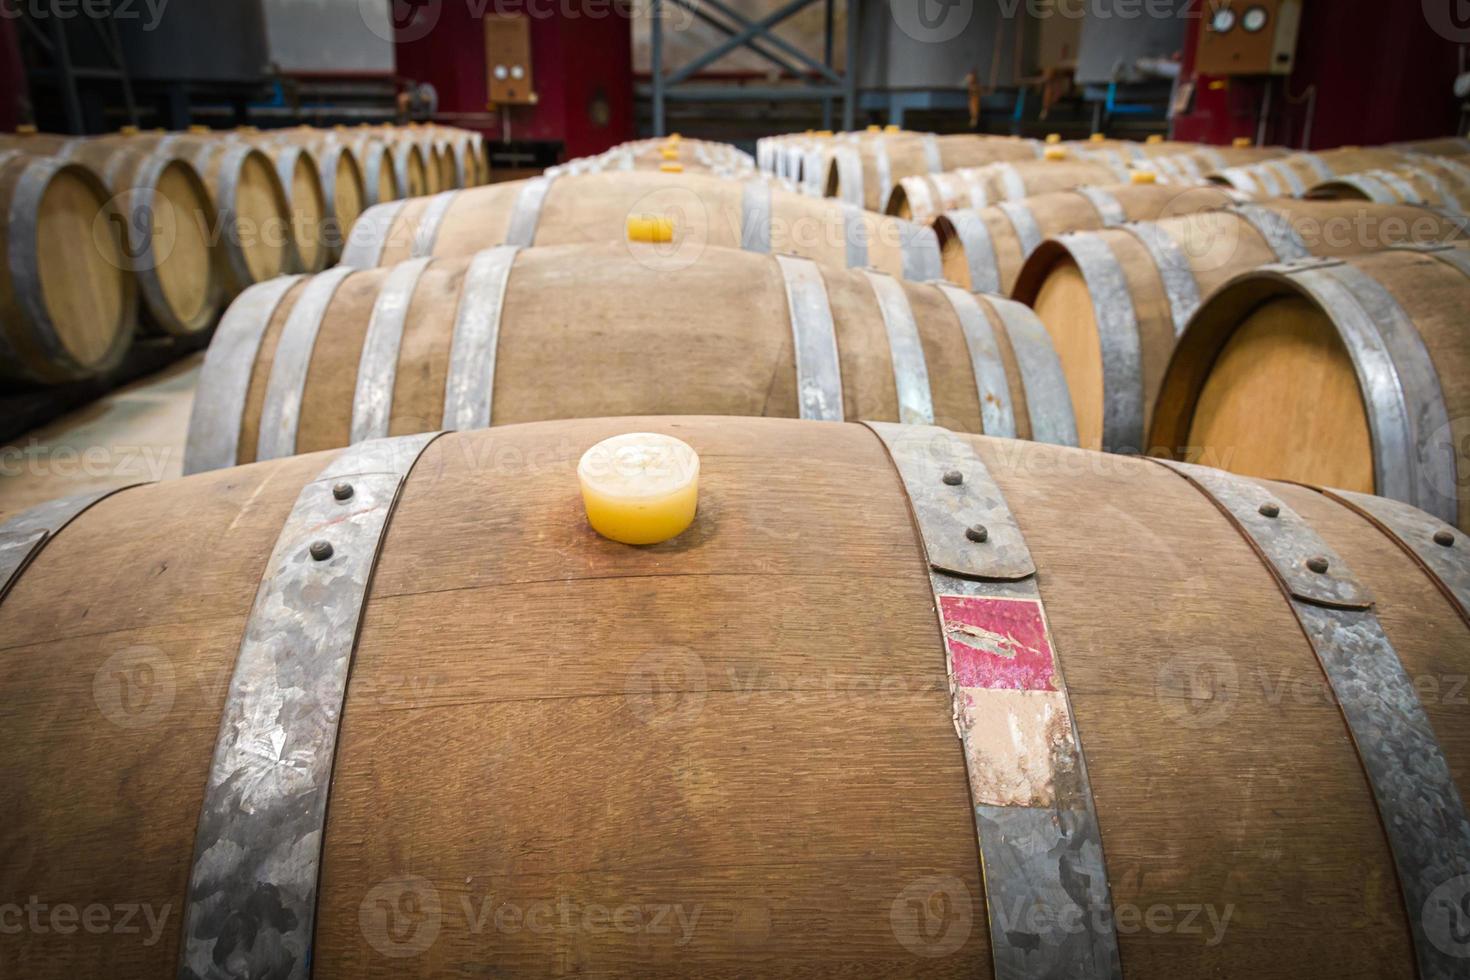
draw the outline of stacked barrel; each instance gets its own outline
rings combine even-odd
[[[439,126],[304,128],[265,131],[249,127],[220,131],[194,126],[185,132],[143,131],[130,127],[100,138],[54,136],[26,128],[0,138],[0,165],[10,173],[9,284],[10,307],[0,328],[0,376],[15,382],[51,384],[104,375],[124,357],[137,331],[185,338],[212,330],[229,300],[251,286],[289,273],[322,271],[336,262],[359,215],[369,206],[414,192],[476,186],[488,181],[488,167],[479,134]],[[435,180],[420,166],[417,184],[398,179],[402,147],[411,161],[432,160]]]

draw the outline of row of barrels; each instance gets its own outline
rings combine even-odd
[[[211,130],[200,127],[177,133],[128,129],[103,137],[69,137],[38,133],[28,127],[0,138],[0,203],[7,212],[7,265],[0,294],[6,307],[0,322],[0,378],[47,385],[103,374],[121,359],[137,331],[182,336],[209,330],[230,298],[251,285],[286,273],[322,271],[337,260],[362,210],[378,203],[488,182],[488,167],[479,134],[438,126]]]

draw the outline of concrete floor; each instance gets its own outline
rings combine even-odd
[[[115,391],[101,399],[33,431],[0,448],[0,519],[52,498],[98,489],[180,477],[187,426],[203,356],[201,351],[157,373]]]

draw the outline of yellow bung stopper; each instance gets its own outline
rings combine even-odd
[[[892,134],[901,132],[901,127],[894,124],[889,124],[884,127],[884,132]]]
[[[666,146],[660,147],[660,155],[666,160],[677,160],[679,153],[677,146]]]
[[[187,127],[187,131],[192,134],[207,134],[211,131],[208,126],[196,124],[192,124]]]
[[[834,136],[833,131],[829,130],[819,130],[814,134],[818,137],[828,138]]]
[[[1048,144],[1057,144],[1061,142],[1061,137],[1059,133],[1048,133],[1045,138],[1045,142]]]
[[[1089,138],[1091,142],[1103,142],[1106,138],[1103,133],[1091,133]]]
[[[878,133],[882,131],[882,127],[875,124],[866,126],[866,131],[870,133]]]
[[[668,142],[677,143],[682,139],[682,135],[676,131],[667,136]]]
[[[1145,142],[1148,144],[1159,144],[1165,140],[1161,134],[1151,134],[1146,137]]]
[[[684,169],[682,164],[675,162],[665,162],[660,165],[660,171],[667,173],[682,173]]]
[[[1130,172],[1130,181],[1134,184],[1154,184],[1157,180],[1157,176],[1155,172],[1150,170],[1134,170]]]
[[[38,130],[36,126],[32,124],[23,124],[16,126],[15,131],[16,135],[27,136],[37,134]]]
[[[628,215],[626,224],[628,241],[654,243],[669,243],[673,241],[674,233],[674,223],[672,218],[653,214]]]
[[[127,136],[137,135],[139,132],[139,128],[134,125],[124,125],[119,128],[119,134]]]
[[[1058,161],[1067,159],[1068,154],[1065,148],[1058,146],[1052,146],[1045,149],[1043,156],[1045,160]]]
[[[699,457],[692,447],[678,439],[656,433],[630,433],[609,438],[591,447],[581,458],[577,471],[587,518],[593,529],[606,538],[630,545],[655,544],[672,539],[689,527],[697,513]]]
[[[1237,137],[1232,140],[1232,146],[1236,148],[1247,148],[1253,145],[1252,138],[1242,136],[1241,137]]]

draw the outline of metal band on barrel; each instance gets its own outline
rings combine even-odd
[[[1303,151],[1295,154],[1293,158],[1304,163],[1314,171],[1320,180],[1324,181],[1332,179],[1334,175],[1333,170],[1315,153]]]
[[[1306,185],[1286,160],[1267,160],[1260,165],[1280,180],[1281,185],[1290,191],[1291,196],[1300,197],[1306,193]]]
[[[432,257],[440,226],[458,194],[459,190],[449,190],[433,196],[427,204],[419,220],[412,245],[411,258],[423,258]]]
[[[1105,858],[1085,758],[1029,549],[1000,489],[969,441],[940,428],[867,423],[886,447],[907,492],[930,576],[977,830],[995,977],[1064,977],[1074,980],[1119,980],[1122,976]],[[1036,768],[1045,770],[1010,784],[990,775],[999,764],[1009,768],[1018,750],[1009,734],[1038,716],[1058,719],[1055,742]],[[1021,648],[1044,660],[1045,668],[1022,684],[996,678]],[[1012,928],[1016,911],[1026,910],[1028,928]]]
[[[908,424],[933,424],[934,416],[931,388],[918,327],[904,287],[899,281],[885,273],[863,270],[875,293],[887,336],[897,396],[899,421]]]
[[[219,728],[197,830],[180,954],[179,975],[216,980],[237,976],[234,963],[249,962],[252,975],[298,980],[309,977],[326,812],[338,735],[356,638],[374,566],[402,485],[425,447],[439,434],[431,433],[363,443],[345,450],[300,492],[267,564],[245,627]]]
[[[1074,411],[1066,378],[1050,335],[1041,321],[1030,308],[1016,301],[992,296],[985,298],[1001,322],[1018,367],[1027,403],[1032,441],[1075,447],[1079,442]]]
[[[1321,665],[1344,716],[1373,793],[1394,859],[1421,978],[1463,977],[1465,961],[1426,931],[1437,889],[1470,873],[1470,820],[1413,682],[1373,611],[1373,599],[1348,566],[1304,520],[1259,483],[1217,470],[1162,460],[1212,500],[1252,545],[1279,582]]]
[[[1002,200],[1019,200],[1029,195],[1024,180],[1014,166],[1007,163],[1002,163],[997,167]]]
[[[274,459],[295,454],[304,390],[316,340],[326,312],[339,286],[355,269],[338,266],[310,278],[288,316],[276,348],[271,367],[261,416],[256,453],[256,460]]]
[[[142,484],[130,484],[124,486],[82,493],[48,501],[21,512],[0,523],[0,604],[4,601],[24,571],[50,541],[83,512],[106,497]]]
[[[933,133],[924,133],[922,139],[922,143],[928,172],[932,174],[939,173],[944,170],[940,148],[937,142],[937,136]]]
[[[1439,176],[1429,171],[1416,167],[1406,169],[1425,184],[1438,200],[1438,204],[1456,213],[1464,214],[1464,206],[1455,193],[1443,182]],[[1419,199],[1419,203],[1429,203],[1423,201],[1422,195],[1416,195]]]
[[[838,197],[846,203],[861,208],[865,207],[865,194],[863,169],[860,154],[856,149],[844,147],[836,150],[834,156],[838,177]]]
[[[1121,226],[1136,238],[1145,247],[1158,272],[1169,304],[1176,337],[1182,333],[1190,318],[1202,302],[1197,280],[1187,257],[1176,241],[1159,225],[1147,222],[1125,224]]]
[[[1105,240],[1092,233],[1074,233],[1058,237],[1081,271],[1091,299],[1101,347],[1104,391],[1102,449],[1113,452],[1139,451],[1143,445],[1144,401],[1139,328],[1127,278]]]
[[[541,211],[546,197],[555,178],[543,176],[529,179],[516,196],[503,244],[521,247],[531,247],[536,237]]]
[[[838,202],[842,213],[845,259],[848,268],[866,268],[869,264],[868,230],[864,221],[864,209],[844,202]]]
[[[741,237],[741,249],[769,254],[771,250],[772,222],[772,191],[768,182],[759,178],[752,178],[744,183],[742,190]]]
[[[988,435],[1014,439],[1017,434],[1014,410],[1005,366],[993,328],[974,295],[952,284],[936,283],[950,303],[960,323],[970,357],[977,389],[983,432]]]
[[[929,178],[921,176],[904,177],[899,184],[909,205],[910,219],[923,222],[931,218],[936,211],[935,195],[932,191]],[[885,208],[890,213],[897,213],[894,208]]]
[[[882,210],[885,206],[893,189],[891,166],[886,141],[881,137],[873,142],[875,148],[874,155],[875,168],[879,184],[878,188],[877,209]]]
[[[1015,231],[1020,247],[1023,259],[1036,250],[1044,238],[1034,215],[1023,201],[1006,200],[999,203],[998,208],[1006,217]]]
[[[1289,262],[1310,257],[1311,253],[1287,217],[1262,205],[1249,203],[1232,205],[1228,209],[1246,220],[1265,240],[1280,262]]]
[[[304,276],[287,276],[256,284],[245,291],[230,305],[206,351],[192,408],[186,440],[183,473],[187,475],[235,465],[238,460],[239,437],[250,381],[263,337],[276,311],[287,292]]]
[[[1438,373],[1412,320],[1382,285],[1354,266],[1329,260],[1306,265],[1274,267],[1294,281],[1327,311],[1353,363],[1364,398],[1373,445],[1375,488],[1380,494],[1415,505],[1451,524],[1459,515],[1453,489],[1457,486],[1456,459],[1447,410]]]
[[[1097,212],[1104,226],[1114,226],[1122,224],[1128,220],[1126,211],[1115,195],[1102,188],[1090,186],[1080,186],[1073,190],[1087,198]]]
[[[1259,196],[1262,192],[1261,187],[1246,167],[1230,167],[1219,170],[1219,175],[1228,181],[1230,185],[1252,196]]]
[[[1354,189],[1363,194],[1371,203],[1386,204],[1399,203],[1399,199],[1387,186],[1370,174],[1361,173],[1332,178],[1331,183],[1338,184]]]
[[[926,281],[942,277],[942,260],[937,236],[932,227],[911,222],[903,221],[900,231],[903,278],[913,281]]]
[[[843,421],[845,417],[839,359],[833,318],[824,280],[818,267],[810,260],[788,255],[776,255],[783,276],[793,334],[800,418],[827,421]]]
[[[1000,293],[1002,289],[999,266],[989,228],[974,210],[949,211],[946,216],[959,239],[970,275],[970,287],[973,292]]]
[[[1263,163],[1249,168],[1253,176],[1267,196],[1274,197],[1286,196],[1286,190],[1278,179],[1276,174]]]
[[[341,265],[359,268],[372,268],[378,266],[397,219],[408,203],[407,198],[373,206],[363,213],[354,224],[348,238],[348,242],[340,261]]]
[[[1422,204],[1427,203],[1422,196],[1413,185],[1398,175],[1386,170],[1375,170],[1369,172],[1371,176],[1387,186],[1397,195],[1397,199],[1403,203],[1412,204]]]
[[[480,252],[472,260],[464,277],[451,344],[442,423],[445,429],[464,430],[487,427],[491,424],[496,357],[508,281],[519,249],[508,244]]]
[[[407,314],[422,273],[433,260],[429,258],[416,258],[394,266],[383,283],[373,306],[358,366],[352,409],[349,441],[353,444],[388,435],[397,368]]]

